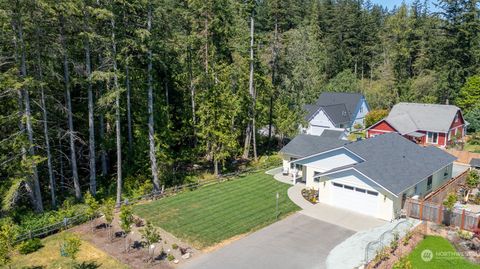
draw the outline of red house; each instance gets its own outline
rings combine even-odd
[[[466,133],[466,124],[461,111],[458,107],[451,105],[428,104],[410,103],[399,103],[393,107],[388,116],[367,129],[367,138],[373,137],[380,134],[391,132],[396,132],[411,140],[424,145],[435,145],[440,147],[444,147],[456,140],[463,140]]]

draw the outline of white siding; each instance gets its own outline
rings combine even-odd
[[[325,129],[331,128],[335,127],[321,108],[318,112],[309,123],[307,128],[305,132],[306,134],[315,135],[321,135]]]

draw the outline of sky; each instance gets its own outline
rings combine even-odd
[[[380,4],[386,7],[390,10],[396,6],[400,6],[402,2],[405,2],[406,4],[410,4],[414,1],[412,0],[371,0],[371,2],[376,4]],[[428,0],[428,2],[430,6],[430,11],[435,11],[435,8],[433,4],[431,4],[436,2],[436,0]]]

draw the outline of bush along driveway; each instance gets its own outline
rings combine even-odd
[[[270,224],[295,211],[299,210],[298,206],[291,202],[287,195],[287,190],[291,185],[278,182],[271,176],[262,171],[221,183],[201,188],[197,190],[182,193],[145,204],[137,205],[133,208],[135,214],[149,222],[164,229],[199,249],[211,246],[238,235],[252,232]],[[277,209],[277,192],[278,194],[278,212]]]

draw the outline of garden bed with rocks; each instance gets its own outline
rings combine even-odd
[[[167,269],[174,268],[177,264],[181,264],[199,251],[181,241],[169,233],[161,229],[156,227],[160,235],[161,239],[158,243],[153,244],[154,247],[148,245],[142,237],[140,231],[145,228],[144,221],[136,217],[131,231],[126,240],[122,231],[118,224],[118,216],[116,216],[111,227],[106,227],[104,219],[100,218],[88,223],[73,228],[72,231],[80,235],[82,239],[89,242],[131,268],[152,268]]]

